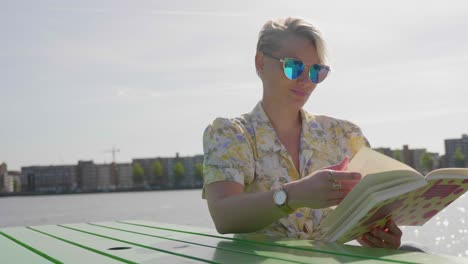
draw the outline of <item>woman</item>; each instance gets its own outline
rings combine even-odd
[[[219,233],[260,234],[307,239],[317,239],[320,231],[320,222],[325,220],[332,206],[336,206],[361,178],[358,172],[345,172],[348,161],[361,147],[368,144],[359,127],[349,122],[326,116],[313,115],[306,112],[302,108],[318,84],[325,79],[330,69],[325,63],[325,45],[319,31],[312,25],[301,19],[295,18],[267,21],[259,35],[255,60],[256,71],[263,84],[263,98],[251,112],[235,119],[217,118],[204,132],[204,184],[203,197],[207,199],[210,212]],[[391,220],[385,230],[376,230],[363,236],[359,241],[363,245],[374,247],[399,248],[402,232]]]

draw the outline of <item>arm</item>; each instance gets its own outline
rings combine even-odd
[[[218,232],[223,233],[244,233],[253,232],[263,228],[269,225],[276,220],[287,215],[273,203],[273,198],[274,190],[264,192],[248,193],[243,193],[243,185],[235,182],[222,181],[210,184],[204,188],[210,212]],[[338,204],[359,180],[361,177],[359,173],[336,171],[347,164],[348,158],[336,165],[322,169],[298,181],[285,184],[284,186],[288,194],[288,204],[293,208],[305,207],[316,208],[324,208]],[[331,190],[331,184],[329,170],[333,170],[333,180],[339,181],[343,187],[341,190]]]
[[[217,231],[222,234],[229,233],[247,233],[256,231],[269,225],[276,220],[287,215],[275,205],[273,201],[273,195],[274,191],[251,193],[243,193],[243,186],[235,182],[221,181],[223,182],[216,182],[206,186],[206,196],[210,213],[216,226]]]

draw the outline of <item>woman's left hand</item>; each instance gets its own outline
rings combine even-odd
[[[401,244],[402,231],[396,225],[391,219],[386,224],[384,228],[380,229],[377,228],[365,234],[357,240],[361,245],[371,247],[398,249]]]

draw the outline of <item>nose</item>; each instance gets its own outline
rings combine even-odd
[[[310,79],[309,76],[309,69],[307,66],[304,70],[299,76],[297,80],[300,84],[306,85],[307,83],[307,85],[313,83]]]

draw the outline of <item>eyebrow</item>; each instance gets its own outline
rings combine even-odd
[[[289,58],[301,61],[303,63],[305,64],[303,65],[308,65],[308,66],[316,64],[320,64],[319,62],[310,64],[309,62],[309,64],[305,62],[306,61],[300,58],[295,54],[292,55],[294,56],[284,56],[280,58]]]
[[[301,60],[303,59],[300,59],[298,55],[294,53],[295,54],[291,54],[291,56],[287,55],[282,57],[285,58],[291,58]]]

